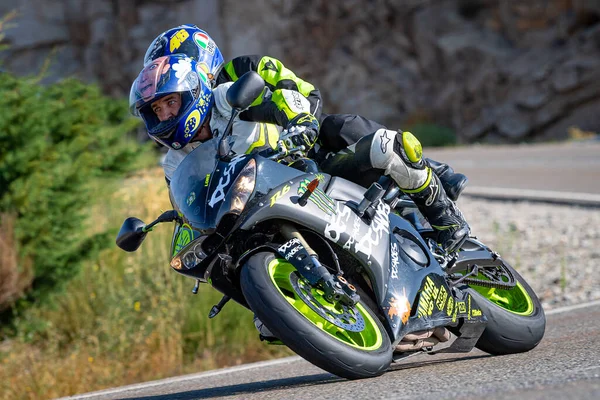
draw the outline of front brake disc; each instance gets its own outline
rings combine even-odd
[[[299,277],[298,273],[295,271],[290,274],[290,282],[295,292],[303,301],[307,305],[316,313],[321,317],[331,323],[345,330],[355,332],[359,332],[365,330],[365,322],[360,312],[354,307],[349,307],[340,303],[334,308],[332,303],[330,309],[324,305],[314,296],[313,292],[314,288],[309,285],[304,279]],[[327,301],[321,297],[322,301],[325,302]]]

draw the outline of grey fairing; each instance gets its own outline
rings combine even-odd
[[[355,213],[345,202],[332,199],[325,195],[325,200],[333,204],[332,210],[317,201],[310,201],[315,195],[314,193],[304,207],[297,204],[301,193],[301,183],[315,179],[314,174],[303,174],[290,178],[271,190],[245,214],[239,226],[241,230],[250,230],[259,223],[272,219],[288,220],[311,230],[346,249],[357,259],[370,277],[381,313],[386,316],[389,333],[395,340],[401,332],[408,328],[401,321],[400,317],[389,311],[392,298],[398,299],[402,296],[408,300],[412,306],[416,307],[415,301],[423,280],[428,274],[442,275],[442,270],[428,250],[427,246],[410,223],[394,214],[383,215],[384,206],[380,205],[379,217],[369,225]],[[399,232],[419,243],[427,259],[427,266],[419,265],[404,253],[394,233]],[[394,242],[397,250],[397,272],[391,277],[390,253]],[[324,197],[322,193],[316,197]]]

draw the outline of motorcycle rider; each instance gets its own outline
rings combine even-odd
[[[437,240],[447,252],[456,251],[469,235],[469,228],[462,214],[451,199],[456,199],[466,183],[464,176],[457,174],[447,165],[423,158],[421,145],[417,138],[409,132],[393,131],[363,117],[346,114],[321,115],[322,102],[319,90],[309,83],[299,78],[279,61],[271,57],[247,56],[238,57],[226,63],[218,47],[206,32],[193,25],[182,25],[163,32],[150,45],[144,57],[144,64],[147,68],[159,57],[171,54],[185,54],[196,62],[196,71],[204,85],[214,87],[214,96],[217,110],[228,107],[222,85],[236,80],[247,71],[253,70],[265,79],[266,85],[264,92],[248,109],[241,113],[238,125],[243,126],[242,122],[251,121],[264,123],[262,129],[246,127],[248,136],[233,127],[234,137],[243,138],[243,143],[234,144],[234,151],[243,153],[270,146],[275,147],[276,137],[281,131],[277,126],[286,128],[284,138],[287,143],[312,149],[319,137],[329,155],[319,163],[322,171],[368,186],[381,172],[391,177],[404,192],[408,194],[437,233]],[[165,161],[165,172],[172,172],[183,157],[205,139],[178,134],[175,130],[171,136],[178,138],[166,146],[170,148]],[[202,127],[206,129],[211,118],[208,113]],[[212,131],[223,131],[209,123]],[[177,146],[183,147],[177,156],[169,153],[180,150]],[[318,120],[321,116],[322,126],[320,133]],[[351,145],[338,152],[344,144]],[[149,130],[150,137],[156,138]],[[162,97],[157,93],[155,99]],[[165,144],[164,137],[160,143]]]

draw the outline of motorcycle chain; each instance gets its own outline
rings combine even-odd
[[[466,278],[461,282],[465,283],[489,288],[496,288],[500,289],[509,290],[515,287],[516,283],[506,283],[495,281],[484,280],[475,278]]]

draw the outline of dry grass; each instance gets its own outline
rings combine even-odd
[[[31,261],[27,259],[19,258],[18,253],[17,244],[14,237],[14,229],[15,217],[8,214],[0,214],[0,311],[4,310],[12,304],[20,297],[31,284],[33,277],[33,273]]]
[[[259,342],[252,320],[252,313],[231,301],[213,321],[207,318],[208,311],[220,298],[220,293],[205,285],[196,297],[190,293],[194,282],[177,274],[168,267],[169,249],[172,227],[164,224],[155,229],[136,253],[126,253],[116,248],[106,250],[88,263],[78,276],[71,281],[65,293],[54,297],[51,302],[31,308],[17,320],[20,335],[9,343],[0,344],[0,399],[34,399],[51,398],[232,365],[292,354],[284,347],[272,347]],[[116,232],[124,218],[134,215],[148,222],[170,206],[161,170],[153,169],[130,178],[116,185],[104,182],[97,189],[98,203],[93,206],[89,226],[90,233],[109,228]]]

